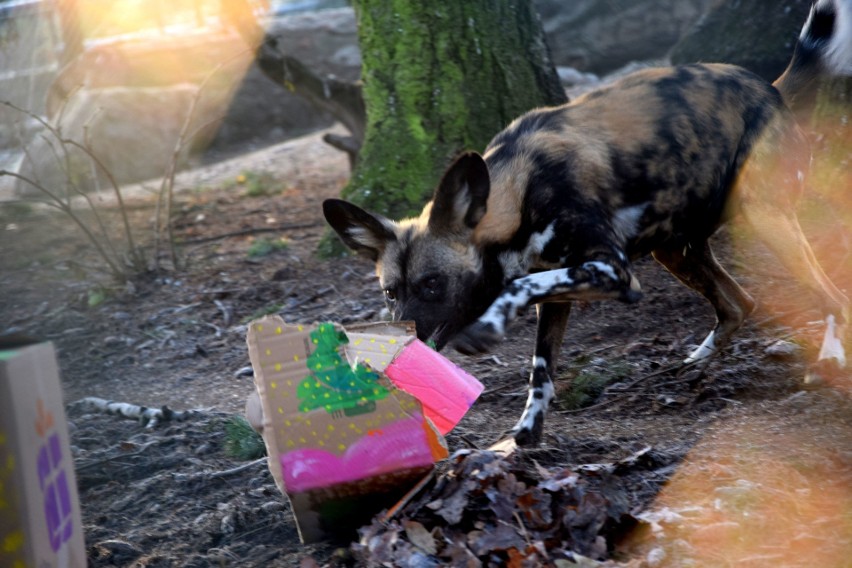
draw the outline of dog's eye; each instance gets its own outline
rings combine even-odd
[[[396,300],[396,294],[394,290],[388,288],[383,291],[386,299],[390,302],[395,302]]]

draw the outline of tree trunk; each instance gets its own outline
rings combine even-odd
[[[546,46],[541,24],[530,0],[468,0],[460,3],[440,0],[356,0],[355,6],[362,57],[363,92],[367,110],[366,136],[353,177],[342,196],[369,209],[394,217],[413,214],[428,200],[445,167],[456,154],[467,149],[483,151],[490,139],[518,115],[535,107],[562,103],[566,100]]]

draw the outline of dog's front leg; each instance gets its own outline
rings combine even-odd
[[[522,309],[531,305],[549,301],[562,302],[576,300],[618,299],[630,302],[638,301],[641,296],[638,283],[625,261],[587,261],[579,266],[553,270],[532,274],[512,281],[479,319],[457,335],[453,343],[456,349],[466,355],[486,352],[504,337],[506,329]]]
[[[535,353],[532,361],[533,367],[530,374],[528,399],[522,416],[511,432],[518,445],[535,445],[541,440],[545,415],[549,405],[554,396],[553,379],[571,307],[571,303],[544,303],[537,305],[538,316]]]

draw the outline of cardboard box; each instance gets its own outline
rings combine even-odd
[[[378,324],[345,330],[332,324],[287,326],[280,317],[274,316],[255,321],[249,327],[247,342],[263,413],[263,435],[269,454],[269,466],[278,487],[289,497],[303,543],[330,537],[352,538],[354,529],[366,523],[383,508],[391,506],[432,469],[435,462],[448,456],[442,432],[458,415],[459,400],[465,411],[483,388],[480,383],[456,367],[449,380],[467,394],[455,397],[453,404],[433,403],[434,408],[425,408],[417,398],[395,385],[385,372],[391,371],[397,357],[415,343],[411,325]],[[423,353],[414,354],[426,369],[433,350]],[[440,429],[427,416],[427,412],[441,418]],[[411,370],[411,364],[402,364],[400,376]]]
[[[30,343],[21,339],[0,338],[0,567],[86,567],[86,559],[81,517],[75,474],[54,348],[48,343]]]

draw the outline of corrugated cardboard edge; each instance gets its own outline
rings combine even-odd
[[[274,481],[279,490],[286,496],[287,492],[283,479],[283,474],[279,458],[279,450],[276,437],[268,433],[274,432],[272,417],[274,410],[271,406],[266,390],[266,386],[260,365],[256,362],[260,361],[260,348],[254,331],[256,325],[284,326],[285,324],[281,316],[265,316],[250,324],[246,339],[250,358],[254,369],[254,382],[262,410],[262,427],[264,443],[267,449],[267,463]]]

